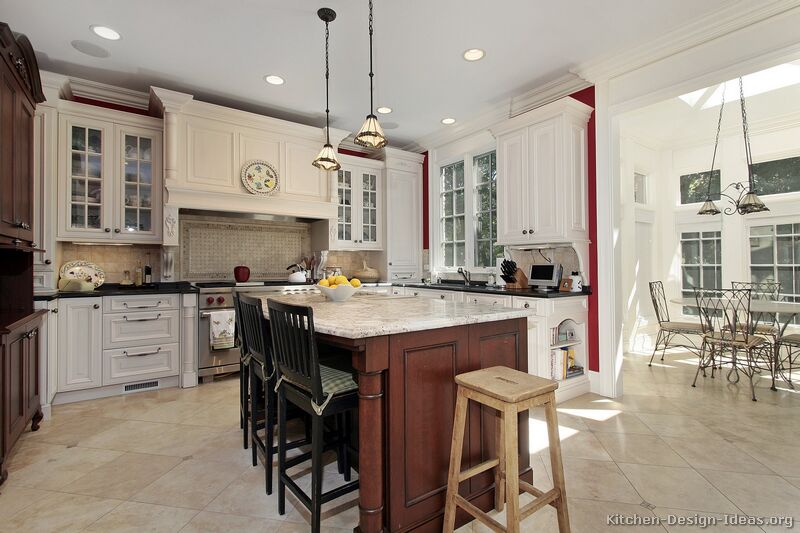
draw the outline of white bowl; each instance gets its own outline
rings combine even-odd
[[[333,288],[316,285],[316,286],[327,299],[336,302],[344,302],[353,296],[361,287],[357,288],[350,285],[339,285],[335,288]]]

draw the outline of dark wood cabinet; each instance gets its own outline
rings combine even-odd
[[[6,329],[0,331],[0,398],[2,402],[0,413],[0,435],[0,481],[6,478],[4,461],[30,420],[32,430],[36,430],[42,418],[40,402],[39,370],[40,366],[40,347],[39,332],[43,315],[47,311],[41,310],[20,319]]]
[[[441,531],[445,498],[456,393],[455,376],[463,372],[500,365],[527,371],[527,322],[522,319],[394,335],[389,339],[389,394],[391,398],[388,408],[388,469],[390,486],[389,530]],[[471,404],[463,453],[462,470],[496,456],[496,412]],[[460,494],[486,510],[493,506],[494,479],[491,471],[461,484]],[[527,432],[520,431],[520,470],[529,482],[530,463]],[[466,514],[459,514],[458,522],[463,523],[468,519]],[[520,427],[526,427],[524,412],[520,417]]]
[[[14,34],[6,24],[0,22],[0,105],[0,243],[7,246],[21,245],[30,247],[33,236],[33,127],[35,104],[44,100],[37,66],[32,46],[24,35]]]

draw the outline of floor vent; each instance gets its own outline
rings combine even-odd
[[[156,380],[151,381],[125,385],[124,390],[126,392],[130,392],[143,390],[147,389],[158,388],[159,382]]]

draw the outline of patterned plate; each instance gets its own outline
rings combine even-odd
[[[103,284],[105,280],[105,272],[97,265],[91,262],[83,260],[75,260],[63,264],[60,270],[60,278],[67,279],[75,279],[89,281],[97,288]]]
[[[241,177],[244,187],[252,194],[263,196],[269,195],[278,189],[278,174],[274,167],[268,162],[261,160],[252,160],[245,163],[242,168]]]

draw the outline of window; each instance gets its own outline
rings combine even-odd
[[[792,224],[762,225],[750,227],[750,273],[752,282],[775,281],[781,283],[781,294],[786,301],[800,301],[800,223]]]
[[[752,164],[752,168],[754,176],[755,185],[759,195],[765,195],[796,192],[800,191],[800,157],[793,157],[784,159]]]
[[[648,203],[647,196],[647,176],[643,174],[639,173],[634,173],[634,203],[646,205]]]
[[[491,152],[473,157],[473,170],[475,178],[475,267],[495,267],[497,257],[502,257],[504,247],[495,245],[497,234],[496,199],[496,152]]]
[[[682,282],[682,297],[687,298],[694,298],[694,288],[721,288],[722,283],[721,274],[721,232],[717,231],[705,232],[681,232]],[[688,315],[697,315],[697,308],[684,307],[683,312]]]
[[[466,265],[465,259],[466,235],[464,162],[460,161],[441,168],[441,187],[440,191],[441,211],[440,221],[441,241],[441,247],[444,266],[451,267]]]
[[[704,172],[689,174],[680,176],[680,192],[681,204],[701,203],[705,201],[708,193],[708,186],[709,172]],[[714,170],[711,174],[711,200],[720,200],[720,170]]]

